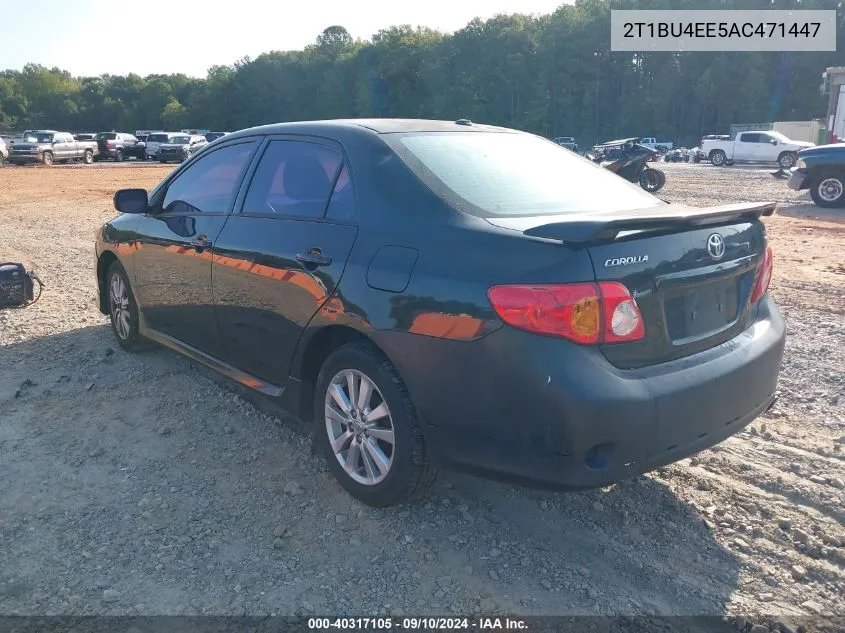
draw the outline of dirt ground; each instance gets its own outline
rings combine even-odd
[[[781,616],[781,630],[789,630],[788,618],[845,614],[845,249],[845,212],[823,212],[765,170],[670,164],[661,198],[701,206],[732,201],[777,201],[778,213],[765,221],[776,258],[771,291],[787,319],[788,339],[776,407],[741,433],[691,459],[603,490],[566,494],[548,493],[445,473],[421,504],[386,510],[374,510],[351,500],[333,481],[319,458],[312,457],[300,426],[255,408],[236,387],[166,349],[131,356],[121,350],[95,304],[93,234],[114,213],[110,198],[118,187],[153,187],[172,167],[151,166],[0,169],[0,260],[21,261],[35,268],[47,286],[40,302],[25,310],[0,310],[0,614],[356,614],[443,613],[729,615],[732,630]]]

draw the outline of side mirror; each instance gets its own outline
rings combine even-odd
[[[58,144],[62,142],[60,139],[53,139],[52,142],[53,146],[54,145]]]
[[[122,213],[133,214],[142,214],[147,212],[149,203],[147,191],[143,189],[123,189],[117,191],[114,195],[114,206],[116,210]]]
[[[773,145],[777,145],[778,143],[779,142],[775,139],[771,139],[770,142]]]

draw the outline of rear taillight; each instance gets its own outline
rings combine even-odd
[[[618,282],[585,283],[544,285],[507,285],[495,286],[489,289],[488,297],[495,311],[504,322],[516,328],[540,334],[563,337],[582,344],[595,344],[633,341],[642,338],[645,333],[643,319],[635,301],[626,287]]]
[[[754,287],[751,298],[751,302],[754,303],[764,296],[768,290],[772,275],[773,269],[773,255],[771,246],[767,246],[764,258],[756,274]]]
[[[115,142],[113,141],[107,140],[105,143],[106,147],[109,148],[113,147],[115,144]]]

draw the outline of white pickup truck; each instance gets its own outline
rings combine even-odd
[[[749,162],[778,163],[782,169],[789,169],[795,165],[798,151],[814,146],[813,143],[791,140],[779,132],[771,131],[748,131],[737,134],[735,140],[703,140],[701,149],[714,166],[720,166],[729,165],[735,162]]]
[[[639,140],[639,144],[654,150],[659,150],[660,147],[668,151],[673,148],[673,142],[658,142],[656,138],[652,137],[644,137]]]

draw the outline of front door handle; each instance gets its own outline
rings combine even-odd
[[[196,239],[191,241],[190,243],[194,248],[197,252],[201,252],[205,249],[210,248],[212,244],[205,235],[201,235]]]
[[[332,258],[328,256],[322,255],[322,254],[319,248],[312,248],[306,253],[299,253],[295,256],[298,261],[307,265],[316,266],[329,266],[332,262]]]

